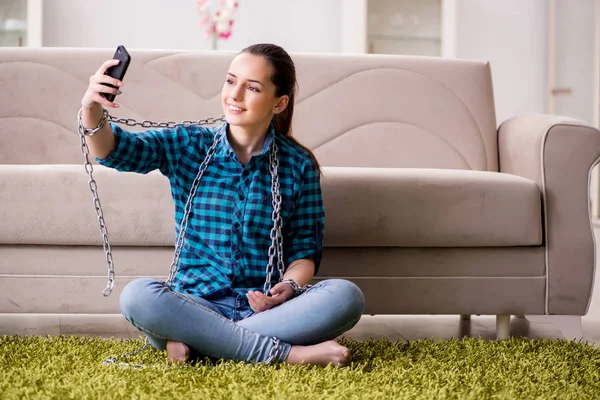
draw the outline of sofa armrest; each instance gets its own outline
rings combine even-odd
[[[544,227],[544,241],[546,249],[546,272],[547,278],[546,301],[546,314],[586,315],[589,305],[594,280],[595,260],[595,246],[591,220],[589,194],[591,171],[600,156],[600,131],[576,120],[563,117],[547,115],[532,115],[510,119],[500,126],[498,134],[499,168],[501,172],[522,176],[536,182],[542,192]]]

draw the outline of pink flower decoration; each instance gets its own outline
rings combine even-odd
[[[213,14],[210,12],[207,0],[196,0],[197,10],[201,18],[198,22],[199,26],[207,26],[205,33],[209,36],[216,36],[222,39],[227,39],[231,36],[234,19],[234,13],[239,7],[239,2],[234,0],[220,0],[218,10],[217,8]]]

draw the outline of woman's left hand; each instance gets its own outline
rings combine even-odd
[[[280,282],[271,288],[270,292],[272,296],[269,297],[258,291],[250,291],[246,294],[251,308],[256,313],[258,313],[277,306],[292,298],[294,294],[294,291],[292,287],[286,283]]]

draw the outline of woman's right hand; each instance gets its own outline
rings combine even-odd
[[[104,74],[108,68],[119,64],[119,60],[114,59],[104,62],[102,65],[89,79],[89,85],[82,99],[82,108],[87,109],[94,109],[98,104],[113,108],[118,108],[119,106],[116,102],[111,102],[101,95],[101,93],[120,94],[119,89],[123,86],[123,82]],[[111,84],[118,87],[117,89],[101,84],[104,83]]]

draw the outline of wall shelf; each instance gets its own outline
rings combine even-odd
[[[42,47],[42,32],[43,0],[2,0],[0,3],[0,15],[2,15],[0,22],[0,46],[15,47]],[[22,26],[26,23],[26,27]]]
[[[25,29],[8,29],[0,28],[0,34],[15,34],[22,35],[27,33],[27,30]]]
[[[441,37],[431,37],[412,35],[388,34],[368,34],[368,39],[383,40],[388,40],[411,41],[421,41],[434,42],[441,43]]]
[[[354,0],[342,2],[342,53],[374,53],[416,55],[442,56],[444,52],[442,34],[443,30],[444,10],[445,0],[398,0],[394,1],[378,0]]]

